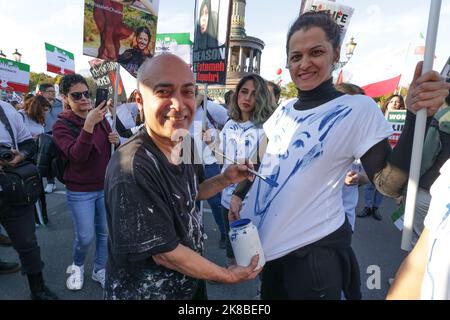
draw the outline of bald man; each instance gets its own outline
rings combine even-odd
[[[145,118],[145,126],[115,153],[108,166],[105,184],[107,214],[110,237],[108,245],[109,253],[106,275],[105,299],[207,299],[204,279],[226,283],[234,283],[255,278],[259,271],[255,269],[259,256],[254,257],[248,267],[232,266],[225,269],[202,257],[204,235],[201,217],[195,202],[209,198],[230,184],[239,182],[248,176],[247,165],[233,165],[222,174],[202,182],[203,174],[201,165],[194,164],[194,151],[189,147],[194,145],[188,131],[196,111],[195,96],[195,85],[192,72],[186,63],[174,55],[164,54],[144,62],[138,73],[138,91],[136,101]]]

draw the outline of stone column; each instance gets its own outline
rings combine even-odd
[[[258,50],[257,53],[257,66],[258,74],[260,74],[261,70],[261,51]]]
[[[228,49],[228,62],[227,71],[233,71],[232,59],[232,55],[233,47],[230,46]]]
[[[232,8],[231,29],[231,34],[237,36],[245,36],[245,13],[246,1],[244,0],[233,0]]]
[[[254,56],[254,49],[252,49],[254,48],[250,49],[249,61],[248,72],[253,72],[253,68]]]
[[[239,72],[244,72],[245,70],[245,59],[243,49],[243,47],[240,47],[239,58]]]

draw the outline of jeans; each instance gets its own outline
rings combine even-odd
[[[73,220],[74,228],[73,261],[76,266],[83,266],[88,249],[96,235],[96,247],[94,265],[94,272],[105,268],[107,259],[107,239],[108,235],[105,202],[103,190],[94,192],[76,192],[67,190],[67,203]]]
[[[365,203],[365,207],[370,208],[374,207],[379,208],[383,199],[383,195],[377,190],[376,189],[374,185],[370,183],[369,183],[365,185],[364,194]]]
[[[207,201],[210,207],[215,221],[221,234],[221,235],[225,235],[224,222],[222,216],[221,195],[221,191],[219,193],[208,199]],[[204,164],[205,178],[208,179],[220,174],[221,172],[220,166],[218,164],[214,163],[215,164],[205,165]]]
[[[18,253],[22,267],[21,268],[23,274],[36,274],[41,272],[44,266],[44,264],[41,259],[40,251],[35,232],[34,209],[34,205],[11,207],[3,204],[0,208],[0,222],[3,226],[11,239],[13,247]]]

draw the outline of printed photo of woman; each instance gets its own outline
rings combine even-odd
[[[118,61],[128,72],[135,77],[137,76],[137,72],[139,68],[146,58],[150,58],[154,56],[150,53],[151,32],[147,27],[143,26],[138,28],[137,28],[132,39],[131,45],[131,49],[126,50],[119,56]]]
[[[203,0],[201,3],[195,32],[194,45],[194,50],[198,50],[210,48],[214,48],[218,47],[218,42],[217,38],[218,34],[218,30],[217,11],[211,10],[211,0]]]

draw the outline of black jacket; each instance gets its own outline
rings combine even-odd
[[[56,147],[53,141],[52,136],[44,133],[39,135],[37,142],[38,150],[34,158],[37,167],[41,177],[48,177],[51,169],[51,161],[56,155]]]

